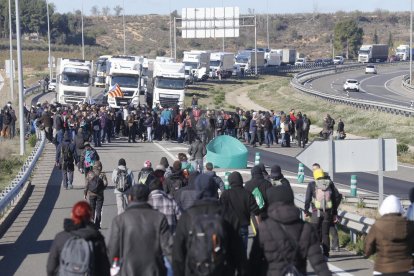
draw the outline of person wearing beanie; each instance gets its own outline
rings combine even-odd
[[[166,157],[162,157],[159,164],[163,166],[165,168],[165,172],[164,176],[165,178],[172,174],[172,168],[169,164],[168,159]]]
[[[129,190],[128,197],[129,203],[124,212],[118,215],[114,218],[109,232],[108,245],[108,255],[111,262],[115,258],[120,258],[121,265],[119,275],[167,275],[167,271],[164,263],[164,257],[171,261],[171,234],[167,219],[164,214],[152,208],[148,203],[150,191],[147,185],[133,185]]]
[[[71,218],[64,219],[64,230],[56,235],[50,249],[47,264],[47,276],[59,275],[60,261],[61,253],[66,242],[73,237],[79,237],[84,239],[92,244],[93,255],[94,259],[93,263],[94,271],[89,275],[94,276],[110,276],[110,264],[107,255],[107,250],[103,236],[91,221],[92,212],[89,204],[85,201],[79,201],[73,207],[71,213]]]
[[[337,220],[337,210],[343,196],[338,191],[334,184],[330,179],[328,175],[320,168],[318,164],[315,164],[313,172],[314,181],[309,182],[306,192],[304,210],[306,218],[307,217],[311,216],[311,220],[318,232],[324,255],[327,259],[329,257],[330,247],[330,241],[329,232],[331,227]],[[309,211],[310,207],[312,211]]]
[[[201,139],[197,136],[194,141],[190,146],[188,150],[188,153],[191,157],[192,166],[193,168],[201,173],[203,173],[203,159],[207,152],[205,144],[201,141]]]
[[[290,182],[286,179],[282,173],[281,168],[279,165],[274,165],[271,167],[270,180],[273,186],[280,186],[278,185],[285,186],[291,188]]]
[[[176,228],[177,222],[181,214],[180,208],[178,206],[176,202],[173,198],[168,197],[168,196],[163,190],[162,182],[156,177],[149,185],[150,193],[148,199],[148,203],[155,209],[159,211],[165,215],[167,219],[171,234],[174,234]]]
[[[100,160],[100,157],[97,151],[92,147],[88,141],[85,141],[78,166],[81,172],[85,174],[85,178],[89,171],[93,169],[93,166],[95,162]]]
[[[271,187],[267,191],[267,195],[269,206],[267,212],[268,218],[259,224],[259,231],[260,235],[253,241],[252,251],[250,257],[250,266],[254,268],[255,275],[279,275],[286,267],[286,262],[292,263],[301,275],[307,275],[307,260],[311,265],[316,275],[328,276],[332,275],[321,252],[319,239],[315,229],[311,224],[302,220],[300,216],[301,210],[294,205],[294,194],[290,187],[280,185]],[[261,255],[265,258],[267,265],[263,265]],[[281,239],[290,242],[280,243]],[[263,270],[264,271],[257,271],[256,267]],[[300,254],[297,253],[300,249]]]
[[[174,197],[175,193],[180,189],[187,185],[187,181],[185,178],[181,169],[182,163],[178,160],[176,160],[173,164],[172,173],[167,177],[165,179],[163,184],[164,190],[169,196]]]
[[[61,169],[62,173],[62,186],[66,189],[73,189],[73,179],[74,173],[75,163],[78,163],[79,157],[78,157],[75,144],[72,142],[68,132],[65,132],[63,142],[59,144],[56,148],[56,159],[55,157],[56,166]]]
[[[125,209],[128,204],[128,200],[127,196],[130,188],[135,185],[135,181],[134,176],[132,170],[127,168],[125,159],[121,158],[118,162],[118,167],[113,170],[112,177],[112,181],[115,187],[114,191],[117,205],[118,215],[122,213]]]
[[[414,239],[414,228],[412,222],[406,220],[403,216],[403,208],[399,198],[391,194],[384,200],[379,209],[379,213],[381,217],[377,219],[367,235],[365,239],[364,252],[367,257],[376,254],[374,265],[374,275],[412,275],[408,273],[413,269],[412,258]]]
[[[233,213],[236,215],[240,223],[239,234],[243,241],[244,249],[247,254],[248,233],[249,235],[248,228],[250,224],[250,217],[252,213],[255,216],[259,224],[259,218],[260,210],[252,194],[247,191],[243,186],[243,179],[240,173],[235,171],[230,174],[228,178],[230,189],[223,191],[220,198],[220,201],[226,211]]]
[[[136,183],[141,184],[148,185],[155,179],[153,167],[152,169],[152,163],[148,160],[144,162],[143,167],[139,173],[138,176],[138,182]]]
[[[191,261],[194,257],[194,251],[201,250],[210,250],[207,248],[200,249],[201,244],[193,242],[194,238],[190,233],[197,230],[202,224],[205,227],[211,227],[212,222],[222,229],[222,234],[217,236],[211,241],[214,243],[219,243],[216,248],[224,255],[225,259],[220,264],[220,274],[213,275],[235,275],[235,271],[240,275],[245,275],[246,256],[240,236],[238,235],[239,225],[237,218],[233,213],[227,212],[218,200],[216,186],[212,178],[205,174],[201,174],[196,177],[195,184],[195,189],[197,193],[197,199],[192,207],[183,212],[178,222],[173,245],[173,267],[174,275],[195,275],[192,271],[192,266],[195,265]],[[221,242],[224,238],[226,242]]]
[[[195,185],[196,180],[199,175],[199,172],[195,171],[190,173],[188,179],[188,185],[176,191],[174,195],[174,198],[181,210],[184,211],[193,206],[197,199],[198,192],[197,191]]]

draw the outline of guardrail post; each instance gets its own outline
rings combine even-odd
[[[256,152],[255,157],[255,165],[259,165],[260,161],[260,152]]]
[[[357,195],[357,179],[356,175],[351,175],[350,190],[350,194],[352,197],[356,197]]]
[[[298,173],[297,177],[298,183],[304,183],[304,165],[301,163],[299,163],[298,169]]]
[[[228,178],[230,174],[230,172],[225,172],[224,179],[224,186],[225,190],[229,190],[230,188],[230,187],[229,183]]]
[[[350,229],[350,239],[352,243],[356,243],[357,239],[357,234],[354,230]]]

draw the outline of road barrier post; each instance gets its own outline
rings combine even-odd
[[[304,165],[305,164],[299,163],[298,169],[298,173],[297,177],[298,183],[304,183],[304,177],[305,179],[304,170]]]
[[[351,175],[350,189],[350,193],[352,197],[356,197],[357,195],[357,179],[356,175]]]
[[[230,172],[225,172],[224,179],[224,186],[225,190],[229,190],[230,188],[228,178],[230,174]]]
[[[260,161],[260,152],[256,152],[255,157],[255,165],[259,165]]]

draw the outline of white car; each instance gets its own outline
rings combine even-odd
[[[350,91],[350,90],[354,91],[359,92],[359,84],[358,80],[352,79],[347,79],[344,84],[343,87],[344,91]]]
[[[56,78],[52,78],[49,82],[48,89],[49,92],[55,91],[56,89]]]
[[[376,65],[367,65],[365,70],[365,74],[377,74],[377,70],[375,66]]]
[[[305,65],[307,63],[306,58],[298,58],[295,63],[295,65]]]
[[[344,64],[344,58],[341,56],[335,56],[333,60],[333,63],[336,65],[340,64]]]

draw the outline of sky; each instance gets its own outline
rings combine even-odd
[[[49,2],[54,3],[58,12],[72,12],[78,9],[81,10],[83,1],[83,6],[85,14],[90,14],[91,7],[95,5],[101,8],[105,6],[112,8],[117,5],[123,6],[125,3],[125,14],[130,15],[155,14],[168,14],[170,10],[177,10],[181,14],[181,8],[223,7],[224,6],[228,7],[239,6],[241,14],[247,14],[249,9],[253,9],[258,13],[277,13],[281,14],[288,13],[311,13],[315,11],[322,13],[329,13],[339,11],[351,11],[355,10],[366,11],[374,11],[378,9],[393,11],[410,11],[410,0],[312,0],[216,0],[127,0],[49,0]]]

